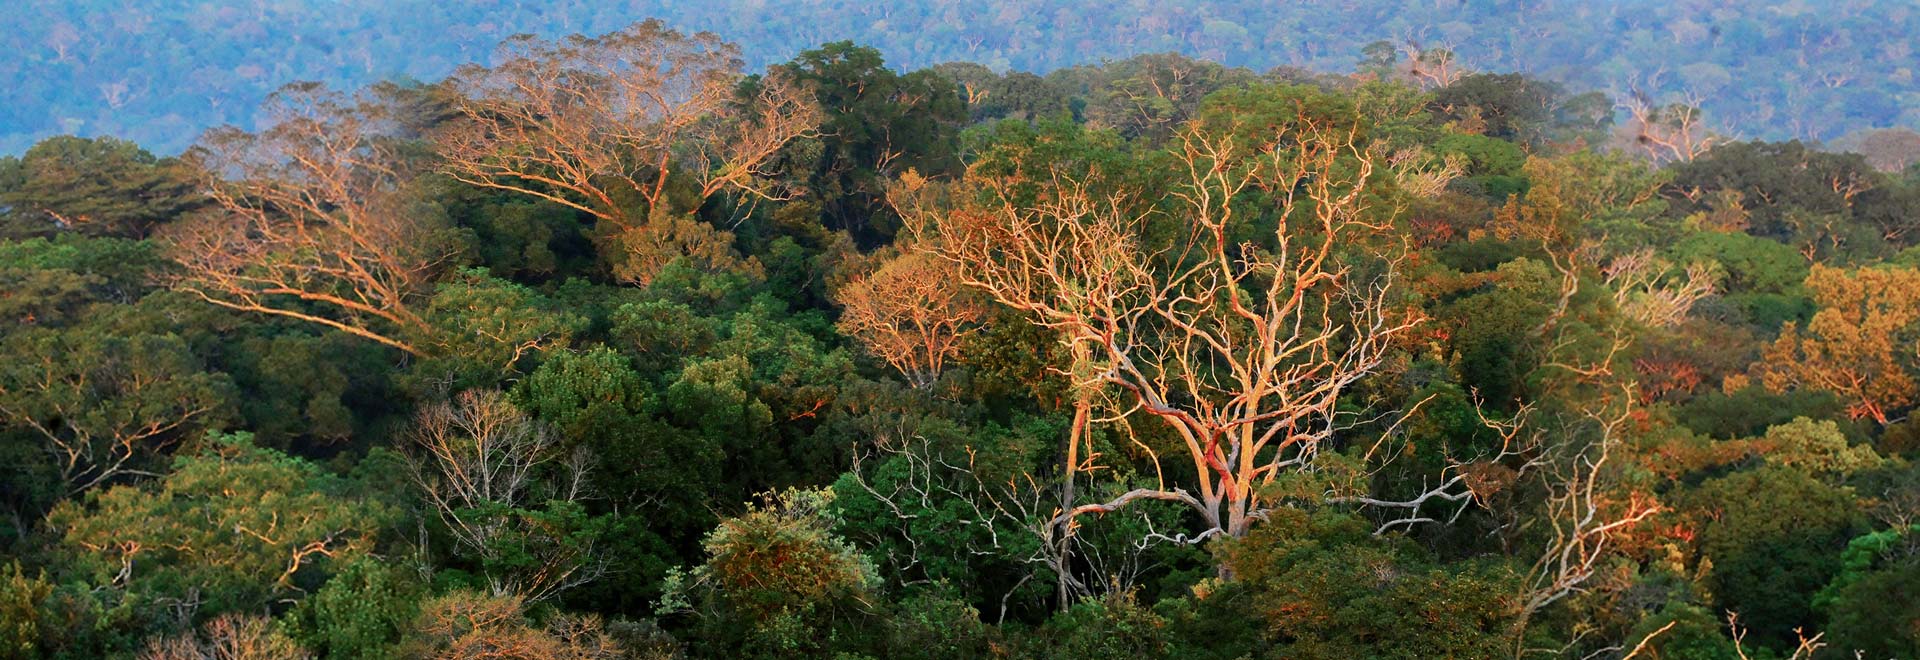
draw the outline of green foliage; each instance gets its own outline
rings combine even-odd
[[[1443,117],[1458,121],[1469,114],[1485,126],[1484,135],[1525,144],[1541,138],[1546,126],[1553,118],[1555,108],[1563,92],[1559,85],[1529,78],[1520,74],[1471,74],[1435,91],[1432,103],[1434,110]]]
[[[1053,572],[1023,565],[1018,559],[1037,553],[1040,543],[1021,526],[1040,523],[984,516],[980,508],[1005,495],[995,489],[1043,469],[1065,427],[1060,419],[1020,419],[1012,429],[993,424],[981,429],[961,428],[934,412],[906,402],[890,405],[891,401],[878,404],[869,422],[883,429],[904,425],[912,431],[909,439],[884,438],[899,450],[860,467],[861,472],[845,474],[834,484],[836,531],[868,551],[889,583],[949,585],[944,589],[973,603],[991,604],[1010,591],[1024,598],[1040,598],[1049,588]],[[929,473],[929,463],[968,464],[971,474],[953,475]]]
[[[1804,320],[1812,315],[1813,303],[1800,288],[1808,273],[1807,260],[1784,243],[1742,233],[1716,232],[1701,232],[1687,236],[1672,247],[1672,257],[1681,262],[1709,261],[1720,265],[1726,274],[1724,294],[1728,301],[1742,310],[1747,320],[1757,325],[1772,328],[1790,320]]]
[[[1127,594],[1120,594],[1103,599],[1084,601],[1052,619],[1027,640],[1024,657],[1059,659],[1117,657],[1168,657],[1170,645],[1168,622]]]
[[[736,647],[754,657],[821,651],[835,622],[859,613],[877,585],[873,566],[854,547],[832,534],[832,491],[789,491],[771,496],[768,503],[750,508],[744,515],[724,520],[702,543],[708,559],[690,571],[669,574],[662,612],[694,611],[710,642]]]
[[[1779,241],[1809,254],[1844,262],[1883,255],[1887,250],[1885,228],[1872,225],[1867,217],[1873,213],[1853,191],[1872,186],[1880,177],[1859,155],[1820,153],[1797,141],[1781,143],[1747,142],[1719,146],[1695,160],[1674,167],[1673,191],[1688,191],[1685,195],[1674,194],[1673,211],[1681,216],[1712,211],[1712,204],[1729,199],[1741,206],[1748,231],[1754,235]]]
[[[23,325],[59,326],[73,323],[91,303],[130,303],[146,291],[151,275],[162,265],[150,242],[110,238],[85,238],[64,232],[51,239],[37,238],[21,241],[0,242],[0,281],[10,293],[0,301],[0,322]]]
[[[1815,630],[1819,621],[1812,607],[1813,594],[1832,580],[1839,570],[1839,558],[1848,540],[1860,530],[1862,520],[1849,490],[1822,482],[1799,470],[1772,466],[1740,472],[1706,482],[1688,498],[1698,522],[1700,562],[1706,570],[1706,584],[1718,609],[1739,612],[1742,624],[1751,628],[1754,640],[1776,647],[1793,641],[1793,629]]]
[[[1758,386],[1750,386],[1731,392],[1711,391],[1695,397],[1675,409],[1674,414],[1679,424],[1702,434],[1725,439],[1760,435],[1769,428],[1789,422],[1797,417],[1830,418],[1841,415],[1841,407],[1832,394],[1824,392],[1796,391],[1776,394]]]
[[[1483,400],[1497,406],[1509,405],[1525,392],[1527,376],[1532,372],[1538,359],[1530,345],[1535,329],[1545,322],[1557,294],[1555,278],[1546,264],[1526,257],[1499,265],[1486,286],[1444,304],[1438,314],[1455,328],[1449,339],[1448,351],[1461,384]]]
[[[978,611],[963,601],[928,594],[899,598],[887,621],[887,633],[880,645],[895,657],[935,660],[995,657],[1003,643],[995,628],[982,622]]]
[[[1656,613],[1651,613],[1638,624],[1627,638],[1635,645],[1645,642],[1647,653],[1658,653],[1655,657],[1679,660],[1739,660],[1742,656],[1726,633],[1726,624],[1705,608],[1682,602],[1671,602]]]
[[[226,419],[233,394],[230,380],[223,374],[206,372],[183,340],[173,335],[115,333],[106,323],[95,323],[64,331],[36,328],[0,337],[0,419],[40,436],[69,492],[90,488],[156,466],[161,448],[199,429]]]
[[[1881,465],[1883,459],[1868,445],[1851,446],[1837,424],[1830,420],[1817,422],[1804,417],[1798,417],[1790,422],[1769,428],[1764,439],[1770,446],[1765,456],[1768,462],[1805,471],[1814,475],[1844,477],[1858,471],[1870,469]]]
[[[589,448],[597,462],[590,474],[598,489],[622,504],[645,507],[661,529],[684,529],[711,524],[710,515],[701,504],[713,497],[725,456],[716,437],[684,433],[656,420],[652,393],[622,354],[603,347],[583,352],[558,352],[520,383],[514,397],[534,416],[553,423],[570,445]]]
[[[1230,599],[1258,616],[1264,638],[1286,657],[1320,658],[1373,657],[1490,657],[1510,651],[1516,589],[1513,575],[1502,567],[1483,565],[1436,566],[1408,550],[1370,536],[1370,526],[1360,518],[1337,513],[1308,513],[1291,509],[1273,512],[1280,524],[1270,521],[1245,538],[1219,548],[1220,561],[1233,580],[1218,585],[1205,599]]]
[[[175,159],[159,159],[132,142],[108,137],[93,139],[62,136],[40,141],[17,159],[0,159],[0,236],[19,237],[71,232],[92,236],[144,237],[152,228],[206,203],[196,192],[196,174]]]
[[[63,502],[48,518],[61,531],[66,569],[96,585],[113,585],[107,596],[121,616],[158,617],[169,604],[194,603],[200,616],[262,608],[318,586],[332,569],[370,550],[373,536],[391,513],[344,490],[342,481],[308,462],[254,446],[248,433],[210,436],[198,453],[177,459],[173,472],[147,486],[120,486],[90,493],[84,503]]]
[[[42,572],[29,579],[17,560],[9,563],[5,571],[0,573],[0,658],[12,660],[38,657],[45,633],[41,630],[43,617],[42,604],[52,594],[53,588]]]
[[[430,330],[427,338],[436,357],[415,368],[428,378],[449,381],[455,389],[487,383],[518,372],[525,362],[554,347],[565,346],[586,320],[561,308],[529,287],[493,277],[478,269],[467,269],[438,287],[424,314]]]
[[[420,603],[427,595],[417,572],[410,567],[386,563],[370,556],[361,556],[348,561],[318,590],[299,602],[285,619],[291,635],[305,647],[327,658],[356,658],[387,657],[418,614]]]
[[[880,51],[841,40],[801,53],[781,68],[811,87],[825,115],[817,148],[810,145],[792,146],[794,175],[815,194],[828,227],[847,231],[868,244],[891,237],[898,225],[883,201],[883,185],[888,176],[911,169],[928,174],[948,173],[960,168],[957,135],[967,111],[953,83],[928,70],[899,74],[885,66]],[[812,160],[801,155],[808,151],[818,151]]]
[[[1475,177],[1518,177],[1528,155],[1521,146],[1512,142],[1482,135],[1458,134],[1447,134],[1434,142],[1433,149],[1440,155],[1456,155],[1466,159],[1466,174]],[[1490,195],[1503,202],[1507,195]]]
[[[283,448],[297,438],[325,443],[344,442],[368,430],[362,413],[377,405],[369,400],[387,390],[386,361],[381,353],[355,338],[336,333],[321,335],[287,333],[268,336],[251,336],[235,340],[226,369],[234,378],[236,387],[248,394],[239,401],[240,413],[260,444]]]
[[[1920,622],[1916,622],[1913,612],[1920,611],[1920,563],[1909,557],[1888,567],[1855,577],[1844,584],[1839,579],[1821,595],[1831,595],[1827,612],[1829,619],[1829,638],[1834,647],[1861,651],[1864,657],[1910,657],[1920,654]],[[1849,555],[1854,554],[1854,546],[1849,547]]]

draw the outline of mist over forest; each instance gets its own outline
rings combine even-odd
[[[1040,73],[1152,53],[1175,52],[1261,73],[1279,67],[1345,74],[1370,57],[1369,44],[1449,50],[1462,69],[1519,73],[1618,98],[1642,93],[1656,104],[1683,102],[1705,108],[1717,130],[1744,139],[1831,141],[1860,131],[1891,127],[1920,128],[1920,84],[1914,78],[1920,7],[1899,1],[1487,0],[1097,1],[1067,4],[1038,0],[868,2],[860,0],[756,0],[747,2],[327,0],[20,0],[0,15],[1,43],[12,56],[0,62],[0,153],[18,154],[38,139],[57,134],[108,135],[134,140],[163,155],[178,153],[206,129],[229,123],[251,129],[261,100],[284,83],[312,80],[347,89],[385,80],[437,81],[462,63],[489,60],[497,43],[514,34],[599,34],[654,16],[683,31],[711,31],[739,45],[746,64],[761,67],[822,43],[847,40],[878,49],[891,66],[907,70],[962,60],[1005,71]]]

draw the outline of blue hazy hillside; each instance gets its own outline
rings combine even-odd
[[[751,66],[761,66],[822,42],[846,39],[877,47],[897,66],[912,68],[961,59],[1004,69],[1040,71],[1151,52],[1176,51],[1258,70],[1282,66],[1350,72],[1367,44],[1381,40],[1451,48],[1463,64],[1477,69],[1526,72],[1580,89],[1642,90],[1664,102],[1692,94],[1718,125],[1739,137],[1829,139],[1867,127],[1920,126],[1920,96],[1914,79],[1920,34],[1920,5],[1906,0],[1677,1],[1499,0],[1108,0],[1068,3],[1045,0],[746,0],[735,2],[556,0],[544,2],[401,0],[14,0],[1,12],[0,153],[18,153],[41,137],[62,133],[121,135],[164,153],[182,149],[207,127],[228,123],[247,126],[260,99],[285,82],[314,79],[346,87],[391,78],[438,79],[460,63],[485,59],[495,42],[514,33],[605,32],[646,17],[661,17],[681,29],[710,30],[740,44]]]

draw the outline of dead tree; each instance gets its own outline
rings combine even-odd
[[[1626,100],[1621,107],[1628,115],[1628,121],[1620,128],[1629,150],[1636,152],[1657,163],[1691,161],[1727,140],[1723,137],[1711,131],[1705,121],[1705,115],[1696,98],[1688,102],[1659,105],[1638,90],[1624,96]]]

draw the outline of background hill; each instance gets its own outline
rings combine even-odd
[[[1920,6],[1908,1],[1628,0],[1614,2],[1482,0],[1100,0],[1070,4],[1043,0],[915,0],[875,3],[858,0],[750,0],[702,3],[592,0],[439,2],[430,0],[27,0],[0,13],[0,140],[0,153],[17,154],[42,137],[62,133],[121,136],[163,153],[179,151],[207,127],[230,123],[248,127],[264,95],[289,81],[318,80],[348,88],[388,78],[438,79],[463,62],[484,60],[498,40],[515,33],[601,33],[652,15],[683,29],[713,31],[741,45],[751,66],[763,66],[824,42],[848,39],[879,48],[895,67],[916,68],[962,59],[1004,70],[1040,71],[1170,50],[1256,70],[1282,66],[1351,72],[1368,44],[1381,40],[1452,49],[1461,64],[1480,70],[1524,72],[1565,83],[1573,89],[1642,90],[1662,103],[1693,94],[1718,126],[1741,138],[1830,140],[1861,129],[1920,125],[1920,99],[1913,72]]]

